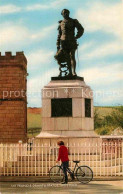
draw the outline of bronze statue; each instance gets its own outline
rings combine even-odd
[[[55,56],[54,56],[57,61],[59,65],[59,69],[60,71],[59,75],[61,78],[63,71],[65,74],[65,76],[76,76],[76,67],[75,52],[78,46],[77,41],[77,39],[81,37],[82,36],[84,32],[84,28],[82,26],[78,21],[77,19],[73,19],[69,17],[70,11],[66,9],[63,9],[61,13],[64,19],[59,21],[58,31],[57,46],[57,52]],[[77,33],[75,36],[75,29],[77,29]],[[66,70],[62,70],[62,68],[67,68]]]

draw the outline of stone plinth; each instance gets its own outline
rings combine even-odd
[[[87,145],[92,144],[96,145],[101,143],[101,139],[94,131],[94,124],[93,101],[93,93],[90,87],[86,85],[83,78],[79,77],[75,77],[71,79],[57,78],[52,78],[50,82],[42,90],[42,131],[33,141],[37,144],[41,144],[54,146],[58,141],[62,140],[66,143],[64,144],[69,146],[74,144],[75,145],[86,144]],[[92,153],[96,153],[96,149],[92,149]]]
[[[76,137],[78,138],[83,137],[87,138],[88,137],[94,137],[98,138],[94,131],[94,124],[93,103],[93,93],[91,89],[88,85],[86,85],[83,78],[79,77],[78,78],[71,80],[59,80],[54,78],[43,88],[42,93],[42,131],[37,138],[45,137],[47,133],[48,138],[50,136],[51,138],[56,136],[56,138],[64,137],[71,138]],[[69,104],[67,103],[68,99],[72,102],[70,108],[70,102]],[[72,112],[68,111],[67,106],[68,106],[68,108],[72,110]],[[90,103],[87,107],[86,102],[86,101]],[[88,107],[88,111],[86,110]],[[67,116],[67,110],[68,114]],[[57,102],[58,99],[58,104]]]

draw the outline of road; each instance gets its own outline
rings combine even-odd
[[[6,194],[10,193],[15,194],[13,193],[21,194],[19,193],[32,194],[73,194],[81,194],[79,193],[88,194],[123,194],[123,180],[121,181],[93,181],[87,185],[83,185],[77,182],[72,182],[65,185],[53,183],[49,183],[33,182],[1,182],[0,185],[0,194]]]

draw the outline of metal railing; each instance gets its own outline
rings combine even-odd
[[[56,160],[58,156],[58,148],[56,144],[36,144],[32,143],[26,144],[18,143],[20,144],[0,144],[0,176],[48,176],[49,169],[53,166],[56,165]],[[87,165],[91,167],[94,173],[94,176],[123,176],[123,142],[117,144],[115,143],[91,144],[87,143],[83,144],[77,144],[65,145],[68,147],[69,157],[69,165],[71,169],[72,169],[74,165],[73,160],[80,160],[79,166],[80,165]]]

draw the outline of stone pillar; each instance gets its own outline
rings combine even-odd
[[[7,52],[6,51],[5,56],[1,56],[1,52],[0,55],[0,124],[0,142],[5,143],[13,143],[17,142],[21,139],[24,143],[25,142],[27,138],[27,99],[26,94],[27,86],[26,82],[28,81],[26,80],[27,74],[27,62],[26,58],[23,53],[24,52],[18,52],[17,51],[16,56],[12,56],[11,52]]]

